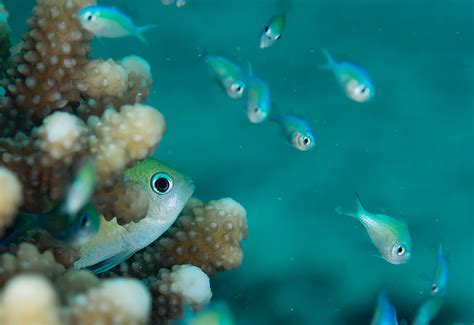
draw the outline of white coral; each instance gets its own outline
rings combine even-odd
[[[209,277],[198,267],[190,265],[177,265],[172,268],[172,272],[170,273],[171,281],[170,291],[182,297],[184,303],[189,304],[195,309],[199,309],[208,304],[212,296],[212,290],[211,292]]]
[[[12,221],[15,215],[18,208],[22,201],[22,185],[17,176],[6,168],[0,167],[0,227],[5,227],[9,225]]]

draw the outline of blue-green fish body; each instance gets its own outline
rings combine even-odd
[[[338,82],[349,98],[359,103],[366,102],[373,98],[375,92],[374,87],[367,72],[363,68],[348,62],[336,62],[327,51],[323,50],[327,60],[327,64],[319,68],[331,70],[334,74]]]
[[[189,1],[187,0],[176,0],[176,6],[179,8],[183,7],[187,4],[188,4]]]
[[[395,218],[382,214],[374,214],[366,211],[357,195],[356,201],[357,207],[357,211],[350,211],[340,207],[336,208],[336,213],[353,217],[360,221],[367,231],[372,241],[379,251],[385,260],[393,264],[402,264],[408,262],[411,256],[411,239],[406,222],[403,220]]]
[[[443,304],[443,297],[438,295],[429,298],[420,306],[418,310],[414,320],[413,325],[429,325],[432,320],[436,318]]]
[[[276,41],[280,39],[282,35],[286,25],[286,13],[282,13],[272,17],[269,22],[265,26],[264,30],[260,37],[260,48],[267,48],[273,45]]]
[[[120,226],[115,218],[108,221],[101,215],[100,220],[100,231],[86,243],[80,247],[81,258],[73,264],[75,268],[87,268],[96,273],[102,273],[112,268],[128,258],[136,252],[149,245],[159,237],[173,224],[194,190],[194,185],[191,179],[168,165],[155,159],[149,158],[138,163],[132,168],[126,171],[125,176],[126,180],[140,184],[147,192],[149,200],[147,216],[137,222],[133,222]]]
[[[39,230],[44,230],[55,239],[67,245],[74,246],[79,246],[85,243],[99,231],[99,214],[94,205],[89,202],[74,214],[66,213],[64,204],[61,204],[51,211],[47,213],[35,214],[31,213],[19,212],[14,223],[4,236],[0,242],[3,246],[15,242],[20,236],[28,236],[29,233]]]
[[[234,325],[235,323],[234,319],[229,308],[225,302],[221,301],[211,303],[208,307],[195,313],[190,310],[191,309],[186,309],[184,320],[177,323],[183,325]]]
[[[249,78],[247,90],[247,115],[249,119],[252,123],[260,123],[266,120],[270,113],[271,107],[271,102],[270,89],[267,83],[263,80],[253,75],[249,67]]]
[[[218,56],[209,55],[206,57],[206,61],[211,71],[219,83],[224,89],[228,96],[234,99],[238,99],[242,97],[244,92],[246,88],[246,84],[243,80],[243,76],[242,71],[240,67],[224,57]]]
[[[154,25],[143,26],[141,27],[135,25],[132,19],[114,7],[95,5],[81,9],[78,14],[79,20],[83,28],[94,34],[96,37],[117,38],[128,36],[132,36],[136,37],[146,44],[147,41],[143,34],[146,31],[155,27]]]
[[[298,116],[294,115],[289,115],[280,113],[272,116],[271,120],[279,124],[282,130],[284,135],[291,144],[295,148],[301,151],[307,151],[312,149],[315,145],[315,136],[311,128],[307,122],[302,118]]]
[[[382,292],[379,296],[376,310],[372,320],[371,325],[398,325],[397,317],[395,309],[384,292]]]
[[[435,271],[434,278],[431,288],[431,295],[436,296],[443,296],[445,295],[448,278],[448,259],[443,251],[441,246],[440,246],[437,253],[437,263]]]

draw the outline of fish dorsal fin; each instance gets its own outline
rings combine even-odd
[[[121,253],[114,256],[108,258],[100,262],[93,265],[87,267],[88,270],[96,274],[99,274],[107,271],[120,264],[124,261],[125,261],[133,255],[133,253],[127,253],[129,252],[125,253]]]
[[[360,215],[367,213],[367,211],[361,201],[359,194],[356,191],[355,195],[356,199],[356,205],[357,213]]]

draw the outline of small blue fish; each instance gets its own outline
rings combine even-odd
[[[372,320],[371,325],[398,325],[398,323],[395,309],[384,292],[382,292],[379,296],[376,310]]]
[[[414,320],[413,325],[429,325],[432,320],[436,318],[443,304],[443,297],[437,295],[429,298],[420,306],[418,310]]]
[[[252,70],[249,63],[249,78],[247,92],[247,115],[249,119],[252,123],[260,123],[267,119],[271,109],[271,103],[270,90],[267,83],[263,80],[253,75]]]
[[[176,0],[176,6],[179,8],[184,7],[187,3],[188,5],[188,0]]]
[[[83,28],[92,33],[97,37],[116,38],[127,36],[132,36],[136,37],[141,41],[146,44],[148,43],[143,33],[157,26],[153,25],[149,25],[141,27],[135,25],[131,18],[113,7],[94,5],[81,9],[78,14],[79,20]]]
[[[306,121],[302,118],[294,115],[289,115],[280,113],[271,117],[271,120],[279,124],[285,136],[292,145],[295,148],[301,151],[308,151],[315,147],[315,138],[314,134],[312,130]]]
[[[336,207],[336,213],[353,217],[360,221],[367,231],[372,241],[379,251],[385,260],[393,264],[400,264],[408,262],[411,256],[411,240],[407,225],[405,221],[382,214],[374,214],[367,211],[362,205],[358,195],[356,193],[356,201],[357,209],[353,212],[340,207]]]
[[[65,199],[49,212],[36,214],[24,212],[19,212],[12,227],[8,231],[0,243],[4,245],[10,244],[20,237],[38,230],[44,230],[56,240],[72,246],[79,246],[84,244],[94,235],[98,232],[100,223],[99,214],[95,207],[90,201],[96,185],[96,176],[93,162],[86,162],[77,172],[75,178],[67,192]]]
[[[437,253],[437,263],[435,271],[434,278],[431,288],[431,296],[443,296],[445,295],[448,277],[448,258],[444,253],[442,249],[441,244]]]
[[[331,70],[348,97],[354,101],[361,103],[366,102],[373,98],[375,92],[374,87],[367,73],[363,68],[348,62],[338,62],[333,59],[327,50],[323,49],[323,52],[327,59],[327,64],[319,67],[322,69],[326,69]]]
[[[223,57],[219,56],[208,55],[206,58],[206,62],[211,70],[213,74],[219,83],[225,90],[228,96],[234,99],[240,99],[243,95],[246,88],[246,84],[243,80],[242,72],[240,67],[229,60]]]
[[[269,22],[265,26],[264,30],[260,37],[260,48],[267,48],[273,45],[276,41],[280,39],[285,28],[286,24],[286,13],[282,13],[272,17]]]
[[[178,324],[183,325],[234,325],[235,323],[234,319],[230,310],[227,304],[223,301],[216,302],[212,302],[209,306],[202,310],[197,312],[193,312],[190,308],[186,308],[185,312],[185,316],[183,321],[179,321]]]

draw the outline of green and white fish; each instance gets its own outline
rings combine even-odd
[[[276,41],[280,39],[285,28],[286,24],[286,13],[282,13],[272,17],[269,22],[265,26],[264,30],[260,37],[260,48],[264,49],[269,47],[273,45]]]
[[[343,89],[348,97],[354,101],[359,103],[366,102],[373,98],[375,91],[374,87],[367,72],[363,68],[348,62],[338,62],[333,59],[327,50],[323,49],[323,52],[327,60],[327,64],[319,67],[323,69],[331,70],[334,74],[338,82]]]
[[[246,88],[246,85],[243,79],[242,71],[240,67],[224,57],[218,56],[209,55],[206,57],[206,61],[211,71],[219,83],[224,89],[229,97],[234,99],[238,99],[242,97],[244,92]]]
[[[314,148],[315,144],[315,137],[314,133],[308,123],[302,118],[298,116],[279,113],[271,117],[271,121],[276,122],[280,127],[284,135],[290,144],[295,148],[301,151],[308,151]]]
[[[398,322],[395,308],[393,307],[384,291],[383,293],[379,294],[376,310],[372,320],[371,325],[398,325]]]
[[[360,221],[367,231],[373,243],[377,248],[385,260],[393,264],[402,264],[407,262],[410,258],[412,250],[411,240],[407,225],[405,221],[382,214],[374,214],[366,211],[361,202],[358,195],[356,193],[356,203],[357,207],[356,211],[350,211],[340,207],[336,207],[336,213],[353,217]]]
[[[427,299],[419,308],[412,325],[429,325],[432,320],[436,318],[443,304],[443,296],[436,295]]]
[[[436,295],[440,296],[444,296],[446,292],[446,289],[448,277],[448,259],[446,255],[443,251],[440,244],[437,254],[437,264],[435,270],[434,279],[431,288],[431,295],[436,296]]]
[[[97,37],[116,38],[127,36],[132,36],[136,37],[144,43],[148,43],[143,33],[156,27],[155,25],[149,25],[140,27],[135,25],[132,19],[114,7],[95,5],[81,9],[78,13],[79,20],[83,28],[92,33]]]
[[[252,70],[249,63],[249,76],[247,92],[247,115],[251,123],[261,123],[266,120],[270,113],[271,107],[271,102],[270,89],[267,83],[263,80],[253,75]]]
[[[80,247],[81,258],[73,264],[75,268],[87,268],[96,273],[102,273],[112,268],[128,258],[136,252],[149,245],[159,237],[173,224],[194,190],[194,185],[191,179],[168,165],[155,159],[149,158],[136,164],[133,168],[126,171],[125,176],[127,180],[139,183],[145,188],[149,196],[149,207],[147,216],[138,222],[134,222],[120,226],[115,219],[108,221],[101,215],[100,222],[100,231],[86,243]]]

